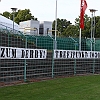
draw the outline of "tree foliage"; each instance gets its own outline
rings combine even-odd
[[[84,20],[84,28],[85,29],[81,30],[82,37],[90,37],[91,27],[91,18],[86,14],[85,13]],[[79,24],[80,22],[80,18],[79,17],[75,19],[75,26],[77,26],[78,30],[78,32],[80,28]],[[77,33],[79,34],[79,32]],[[79,36],[80,35],[78,35],[78,36]]]
[[[4,11],[2,15],[7,18],[9,19],[10,17],[10,13],[6,11],[5,12]]]
[[[80,24],[79,26],[80,22],[80,17],[79,17],[75,19],[75,23],[73,26],[70,21],[68,21],[65,19],[59,19],[58,17],[57,22],[57,30],[60,31],[62,36],[68,36],[66,37],[70,36],[75,37],[79,37],[80,31]],[[81,30],[82,37],[85,38],[91,38],[91,17],[89,17],[86,13],[84,16],[84,28],[85,29]],[[99,38],[100,36],[100,16],[95,16],[95,26],[94,28],[94,23],[93,21],[92,28],[93,26],[92,31],[93,29],[92,35],[93,33],[95,38]],[[53,27],[52,25],[54,31],[55,27],[55,19],[53,22]]]
[[[57,30],[62,34],[68,26],[72,24],[71,22],[66,20],[67,19],[61,19],[57,18]],[[55,20],[54,20],[52,25],[52,29],[55,30]]]
[[[77,37],[79,33],[78,29],[79,30],[77,26],[73,25],[69,25],[62,34],[63,36],[70,37],[68,36]]]
[[[97,39],[99,37],[100,39],[100,16],[97,16],[96,19],[95,31],[95,35],[94,35]]]
[[[32,20],[30,19],[37,20],[37,18],[35,18],[32,14],[29,9],[24,9],[26,10],[19,10],[15,12],[12,12],[12,13],[5,11],[5,13],[4,11],[2,15],[7,18],[13,20],[13,13],[14,15],[14,21],[19,24],[19,22],[23,21]]]
[[[84,29],[82,31],[82,37],[86,37],[90,38],[91,36],[91,17],[89,17],[89,16],[85,14],[84,19]],[[92,35],[93,33],[95,38],[96,38],[100,37],[100,16],[95,16],[95,22],[93,20],[92,25]],[[76,18],[75,21],[75,26],[78,26],[79,28],[79,18]],[[94,18],[93,16],[93,18],[92,21]],[[94,25],[95,24],[95,27]]]
[[[79,33],[80,27],[79,25],[80,21],[79,23],[80,19],[80,16],[77,16],[79,17],[75,19],[75,23],[73,26],[71,22],[65,19],[63,19],[57,18],[57,29],[61,36],[68,36],[79,37]],[[37,18],[35,18],[32,14],[29,9],[24,9],[26,10],[19,10],[15,12],[13,12],[11,13],[6,11],[2,13],[0,13],[0,15],[2,15],[9,19],[13,20],[13,13],[14,15],[14,21],[19,24],[19,22],[23,21],[32,20],[30,19],[37,20]],[[82,37],[86,37],[90,38],[91,36],[91,17],[90,17],[86,14],[85,13],[84,20],[84,29],[80,32],[82,33]],[[94,36],[95,38],[99,38],[100,36],[100,16],[95,16],[95,27],[93,27]],[[56,30],[55,29],[55,21],[54,19],[52,26],[52,30]],[[54,31],[53,32],[54,35]]]

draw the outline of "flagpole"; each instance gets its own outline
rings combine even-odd
[[[55,49],[57,49],[56,39],[57,35],[57,0],[56,1],[56,5],[55,18]]]
[[[80,29],[79,40],[79,49],[81,52],[81,27]]]
[[[57,0],[56,1],[56,5],[55,18],[55,50],[57,47],[56,40],[56,36],[57,32],[56,34],[57,30]]]
[[[81,0],[81,4],[80,15],[80,27],[79,40],[79,49],[81,52],[81,29],[84,29],[84,14],[87,7],[87,3],[86,0]]]
[[[57,0],[56,1],[56,6],[55,17],[55,42],[56,40],[56,36],[57,24]]]

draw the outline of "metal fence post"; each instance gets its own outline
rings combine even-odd
[[[95,59],[94,57],[93,66],[93,75],[95,72]],[[94,54],[95,52],[95,37],[94,40],[93,44],[94,42]]]
[[[24,65],[24,82],[26,82],[26,60],[25,58]],[[25,38],[25,48],[27,48],[27,35]]]
[[[55,41],[53,39],[53,43],[52,56],[52,78],[54,78],[54,49]]]
[[[9,41],[10,43],[9,38],[9,32],[8,35],[8,48],[9,46]]]
[[[93,50],[95,53],[95,37],[93,42],[93,39],[91,42],[91,39],[87,38],[88,39],[89,39],[91,44],[94,44],[94,50]],[[93,60],[93,75],[95,71],[95,57]]]
[[[70,39],[74,41],[75,49],[76,51],[76,43],[78,43],[75,39],[69,36]],[[76,59],[75,57],[74,66],[74,75],[76,75]]]
[[[36,46],[37,48],[37,41],[38,43],[37,38],[37,37],[33,35],[31,36],[35,38]]]
[[[57,49],[57,42],[58,41],[54,40],[54,49]]]
[[[54,54],[55,44],[55,40],[48,34],[49,37],[53,40],[53,44],[52,53],[52,78],[54,78]]]
[[[75,57],[74,69],[74,75],[76,75],[76,59]],[[76,40],[74,44],[75,46],[75,51],[76,49]]]
[[[36,48],[37,46],[37,37],[36,39]]]

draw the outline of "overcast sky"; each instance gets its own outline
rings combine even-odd
[[[56,4],[56,0],[1,0],[0,5],[0,13],[5,12],[5,11],[12,12],[10,8],[16,7],[17,8],[22,10],[26,9],[30,9],[30,10],[32,14],[33,15],[37,18],[38,18],[39,21],[54,21],[55,19],[55,14]],[[80,14],[80,1],[82,0],[57,0],[57,18],[64,19],[65,19],[72,22],[73,24],[75,20],[76,17],[77,19]],[[88,16],[92,17],[91,16],[91,12],[90,14],[89,9],[94,9],[98,10],[95,15],[98,16],[100,16],[100,3],[99,5],[100,0],[86,0],[88,5],[88,8],[87,8],[85,13],[89,15]]]

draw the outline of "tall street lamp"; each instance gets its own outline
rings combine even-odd
[[[15,14],[14,13],[16,12],[17,8],[11,8],[13,12],[13,34],[14,32],[14,20]]]
[[[92,39],[94,39],[95,31],[95,12],[98,10],[93,9],[89,9],[91,13],[91,52],[92,50]]]

